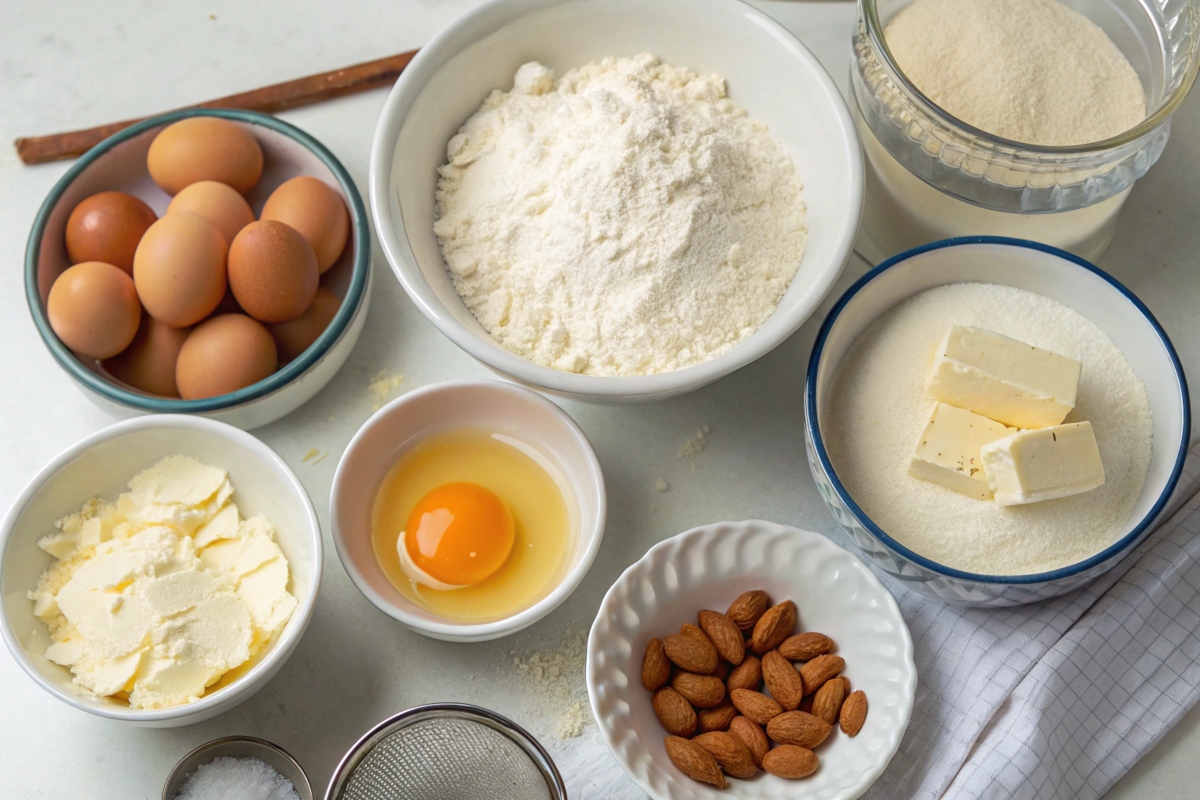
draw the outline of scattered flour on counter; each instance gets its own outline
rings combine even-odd
[[[688,438],[676,456],[680,459],[691,457],[703,452],[705,445],[705,438],[710,432],[710,427],[706,424]]]
[[[1106,548],[1123,530],[1144,486],[1151,455],[1152,420],[1147,391],[1121,352],[1098,326],[1072,309],[1049,298],[1015,288],[986,284],[958,284],[929,289],[893,308],[864,331],[844,359],[823,406],[822,430],[833,466],[852,497],[881,528],[906,547],[941,564],[970,572],[1013,575],[1041,572],[1073,564]],[[1064,421],[1091,421],[1106,473],[1105,485],[1073,497],[1008,508],[967,497],[952,490],[911,477],[905,469],[936,403],[925,391],[935,352],[951,324],[981,327],[1083,362],[1076,407]]]
[[[368,387],[368,391],[375,399],[374,410],[379,410],[405,378],[402,374],[392,374],[384,368],[373,378]]]
[[[534,691],[534,703],[533,716],[553,720],[554,734],[561,739],[580,737],[592,719],[586,699],[585,665],[586,653],[586,634],[580,630],[569,635],[558,649],[522,655],[513,650],[513,665]]]
[[[1135,69],[1103,30],[1083,15],[1054,0],[915,0],[890,21],[884,31],[889,49],[911,82],[934,102],[967,123],[995,135],[1027,144],[1072,145],[1100,141],[1132,128],[1146,117],[1146,95]]]
[[[808,236],[800,180],[791,158],[766,127],[727,98],[724,79],[664,64],[649,53],[630,58],[606,58],[561,75],[536,62],[519,68],[511,92],[494,91],[447,145],[448,163],[440,168],[435,230],[456,289],[486,331],[507,349],[544,366],[590,375],[637,375],[667,372],[703,362],[731,349],[765,323],[798,270]]]
[[[294,785],[272,767],[259,759],[251,758],[235,758],[225,756],[200,766],[187,780],[174,800],[300,800]]]

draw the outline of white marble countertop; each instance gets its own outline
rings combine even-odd
[[[230,713],[199,725],[162,731],[126,727],[69,709],[35,686],[6,654],[0,657],[0,792],[6,798],[157,798],[168,769],[189,749],[212,738],[236,733],[262,736],[290,750],[306,768],[320,797],[337,760],[377,720],[416,703],[458,700],[486,705],[524,724],[546,744],[567,777],[572,798],[641,798],[612,762],[592,725],[575,740],[556,737],[556,720],[571,699],[538,686],[519,670],[513,660],[562,651],[585,632],[607,586],[653,543],[697,524],[756,516],[820,531],[833,529],[804,464],[799,389],[816,325],[812,320],[781,348],[737,374],[682,399],[636,408],[565,404],[591,437],[607,475],[610,503],[609,527],[599,557],[582,587],[552,616],[512,639],[472,646],[435,642],[411,633],[373,608],[351,585],[330,544],[326,552],[324,584],[312,623],[298,650],[266,689]],[[0,376],[0,508],[7,508],[31,475],[67,445],[111,421],[85,400],[39,342],[24,302],[22,268],[26,236],[38,206],[67,164],[23,167],[7,143],[19,135],[51,132],[135,116],[414,48],[478,0],[373,0],[170,3],[129,0],[100,2],[0,2],[0,264]],[[406,376],[398,391],[446,379],[487,376],[486,372],[433,329],[407,299],[376,249],[374,296],[364,334],[344,370],[310,404],[256,433],[297,470],[325,521],[330,483],[340,450],[377,403],[366,387],[380,370]],[[1180,111],[1163,161],[1135,187],[1113,245],[1100,264],[1139,294],[1172,335],[1190,375],[1200,375],[1200,274],[1193,254],[1200,246],[1200,97],[1193,97]],[[319,138],[341,159],[365,194],[369,147],[385,92],[377,91],[281,115]],[[1194,765],[1200,755],[1200,712],[1192,712],[1109,796],[1125,799],[1194,797]],[[758,3],[799,35],[845,85],[854,8],[849,4],[764,1]],[[705,450],[691,459],[677,457],[683,442],[706,424]],[[866,268],[857,258],[847,269],[834,297]],[[311,447],[330,456],[302,462]],[[654,491],[659,477],[671,484],[666,494]]]

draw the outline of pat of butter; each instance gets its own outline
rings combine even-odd
[[[1001,505],[1025,504],[1065,497],[1094,489],[1105,482],[1104,469],[1091,423],[1085,421],[1035,430],[1022,431],[982,446],[984,468],[996,502]]]
[[[1082,365],[1079,361],[983,329],[956,325],[951,328],[938,351],[928,389],[930,395],[941,402],[963,408],[1010,426],[1021,428],[1042,428],[1059,424],[1074,407]]]
[[[914,477],[935,483],[974,498],[982,500],[991,499],[993,494],[984,471],[980,453],[984,445],[1012,434],[1015,430],[982,416],[951,405],[939,403],[923,433],[908,467],[908,473]]]

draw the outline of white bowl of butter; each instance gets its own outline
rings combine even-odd
[[[28,484],[0,525],[0,592],[4,593],[0,629],[14,658],[39,685],[69,705],[99,716],[156,728],[200,722],[232,708],[266,684],[293,652],[310,618],[320,582],[322,544],[319,525],[309,497],[291,470],[259,440],[226,424],[195,417],[164,415],[119,422],[85,439],[59,455]]]

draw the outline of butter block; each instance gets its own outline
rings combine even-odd
[[[955,406],[939,403],[923,433],[908,467],[908,473],[914,477],[941,485],[976,499],[987,500],[992,498],[993,492],[984,473],[980,448],[989,443],[1008,436],[1016,431],[992,420]]]
[[[1082,367],[1079,361],[984,329],[954,325],[950,330],[938,350],[928,388],[929,394],[938,401],[971,411],[1009,426],[1028,429],[1043,428],[1059,424],[1075,406],[1077,389]]]
[[[1022,431],[983,445],[981,453],[985,472],[996,502],[1001,505],[1025,504],[1060,498],[1085,492],[1105,483],[1104,469],[1092,425],[1087,421],[1034,430]]]

